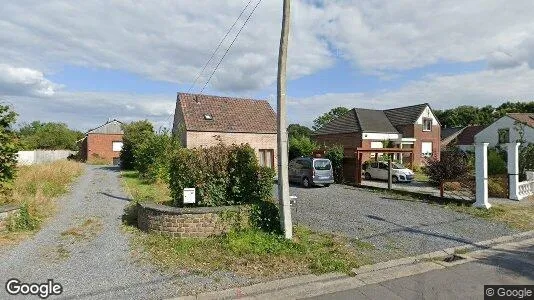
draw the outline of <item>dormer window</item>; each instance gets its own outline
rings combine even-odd
[[[213,120],[213,118],[211,114],[206,113],[205,115],[204,113],[204,119],[207,120]]]
[[[423,131],[432,131],[432,127],[433,123],[431,118],[423,118]]]

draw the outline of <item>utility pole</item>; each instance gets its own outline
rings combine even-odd
[[[283,11],[281,35],[279,52],[278,65],[277,90],[277,106],[278,128],[277,138],[278,146],[277,152],[278,160],[278,192],[280,212],[281,227],[285,234],[285,238],[292,239],[292,229],[291,210],[289,192],[288,169],[288,141],[286,121],[287,112],[286,109],[286,73],[287,57],[288,41],[290,21],[290,0],[283,0]]]

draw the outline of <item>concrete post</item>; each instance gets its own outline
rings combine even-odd
[[[475,146],[475,162],[476,184],[476,201],[474,204],[475,207],[489,209],[491,206],[488,201],[488,176],[487,157],[487,153],[488,143],[476,143]]]
[[[520,143],[515,142],[511,143],[507,143],[507,166],[509,182],[509,199],[514,200],[519,200],[519,192],[518,188],[519,180],[519,149]]]

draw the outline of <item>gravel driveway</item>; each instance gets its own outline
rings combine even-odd
[[[208,277],[187,273],[171,276],[159,272],[139,259],[135,259],[129,245],[128,234],[121,229],[121,218],[123,211],[129,200],[122,190],[116,169],[109,167],[87,166],[86,171],[73,186],[70,194],[60,199],[56,216],[47,222],[41,231],[34,236],[15,247],[7,249],[0,249],[0,299],[14,298],[6,293],[4,285],[9,278],[17,278],[26,283],[36,282],[41,283],[50,278],[63,286],[64,293],[58,298],[73,299],[85,298],[98,299],[159,299],[199,290],[226,287],[230,285],[246,285],[248,281],[226,274],[213,274]]]
[[[517,231],[511,229],[503,224],[491,222],[447,209],[438,205],[419,202],[395,199],[394,195],[381,192],[375,192],[343,185],[332,185],[328,188],[320,187],[306,189],[299,187],[290,187],[290,194],[298,197],[297,204],[293,204],[293,218],[296,223],[305,224],[314,229],[325,232],[335,232],[375,244],[377,260],[400,256],[424,253],[516,233]]]

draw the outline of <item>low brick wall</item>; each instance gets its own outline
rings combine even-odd
[[[13,205],[9,204],[11,205],[4,205],[0,206],[0,231],[3,231],[7,229],[7,221],[9,217],[14,216],[19,213],[19,208],[17,205]]]
[[[142,203],[137,205],[138,225],[139,229],[148,232],[152,232],[169,235],[175,237],[205,237],[219,235],[227,232],[235,225],[236,219],[229,216],[239,216],[239,223],[241,227],[249,226],[248,215],[248,206],[199,207],[185,208],[171,207],[153,203]]]

